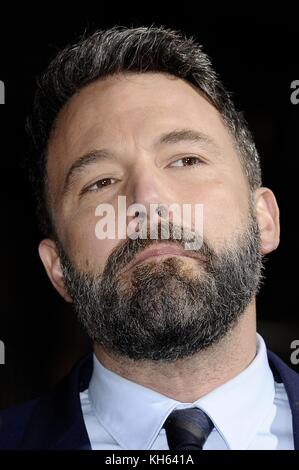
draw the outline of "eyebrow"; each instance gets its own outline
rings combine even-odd
[[[173,144],[178,143],[182,141],[187,141],[195,143],[206,144],[213,148],[217,152],[220,150],[214,139],[205,133],[201,131],[190,129],[176,129],[176,130],[162,134],[158,139],[158,144]]]
[[[196,144],[200,144],[208,146],[216,154],[220,154],[220,149],[216,142],[213,138],[201,131],[190,129],[175,129],[175,130],[161,134],[154,142],[154,146],[169,144],[176,144],[182,142],[190,142]],[[63,186],[63,194],[65,194],[69,189],[77,175],[87,167],[102,160],[111,161],[115,156],[109,149],[96,149],[88,152],[77,159],[70,167],[66,175]]]

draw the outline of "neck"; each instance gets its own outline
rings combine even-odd
[[[135,361],[122,357],[107,352],[101,345],[95,344],[95,355],[104,367],[125,378],[178,401],[186,403],[192,403],[237,375],[249,365],[256,355],[256,341],[255,302],[253,301],[248,307],[235,327],[218,343],[188,358],[178,360],[173,363],[169,363],[146,361]]]

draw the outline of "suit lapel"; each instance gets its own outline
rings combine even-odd
[[[285,364],[277,355],[272,352],[268,350],[268,355],[269,363],[276,381],[283,382],[287,393],[291,409],[292,414],[293,428],[294,444],[295,450],[299,450],[299,375]]]

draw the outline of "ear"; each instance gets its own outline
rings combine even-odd
[[[54,241],[50,239],[45,239],[40,242],[38,250],[39,251],[39,255],[49,278],[55,288],[64,299],[68,302],[72,302],[71,298],[67,292],[64,286],[64,281],[63,274],[60,263],[60,259],[57,250],[56,245]]]
[[[267,254],[275,250],[279,246],[280,233],[279,210],[275,196],[269,188],[262,187],[255,190],[255,204],[257,220],[259,226],[261,239],[261,248],[262,254]]]

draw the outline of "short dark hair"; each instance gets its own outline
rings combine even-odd
[[[262,184],[259,156],[251,134],[242,113],[236,110],[229,93],[224,87],[212,67],[210,59],[192,37],[187,38],[183,33],[161,27],[147,27],[127,28],[120,25],[107,30],[99,30],[86,37],[81,37],[79,41],[64,48],[50,63],[46,71],[37,81],[37,88],[31,115],[27,118],[26,127],[31,143],[28,166],[30,179],[32,183],[37,206],[37,213],[40,228],[44,236],[52,236],[55,232],[53,222],[48,205],[48,186],[46,168],[48,141],[59,111],[74,94],[90,83],[119,73],[134,72],[142,73],[151,72],[167,73],[185,80],[196,86],[211,104],[216,108],[234,139],[249,186],[253,190]]]

